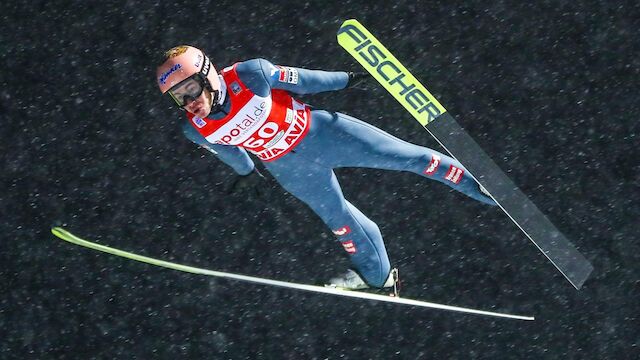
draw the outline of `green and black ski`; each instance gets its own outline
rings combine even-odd
[[[576,289],[580,289],[593,269],[591,264],[518,188],[419,81],[361,24],[357,20],[351,19],[343,23],[337,34],[338,43],[364,67],[442,146],[450,155],[458,160],[467,168],[478,183],[482,185],[505,213],[555,266]]]

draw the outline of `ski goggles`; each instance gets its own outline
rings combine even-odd
[[[199,97],[207,86],[209,81],[203,76],[201,72],[193,75],[185,79],[168,90],[167,93],[181,109],[185,107],[189,101],[193,101]]]
[[[201,95],[205,88],[213,93],[217,93],[211,86],[207,78],[211,67],[210,59],[202,52],[203,60],[202,67],[200,71],[183,80],[171,88],[167,92],[168,94],[180,108],[184,108],[189,101],[193,101]]]

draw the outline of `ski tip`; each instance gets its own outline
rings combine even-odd
[[[57,226],[51,228],[51,233],[55,236],[61,239],[66,241],[70,241],[69,238],[70,234],[71,235],[68,231],[61,227],[57,227]]]
[[[359,24],[359,21],[356,19],[351,18],[353,19],[348,19],[343,22],[342,26],[352,24]]]
[[[346,19],[341,25],[338,31],[338,35],[350,28],[357,27],[355,28],[362,27],[362,26],[358,20],[354,19]]]

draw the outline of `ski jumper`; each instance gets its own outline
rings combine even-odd
[[[412,172],[426,178],[441,182],[481,202],[494,205],[493,200],[480,192],[478,185],[465,168],[456,160],[439,152],[403,141],[371,125],[345,114],[315,109],[293,98],[291,94],[306,94],[339,90],[347,86],[348,74],[344,72],[332,72],[277,66],[264,59],[253,59],[236,64],[223,70],[220,75],[224,99],[220,110],[202,119],[187,113],[188,121],[184,123],[183,130],[188,139],[214,153],[240,175],[249,174],[255,167],[247,151],[255,154],[284,189],[308,205],[332,231],[350,257],[353,266],[370,286],[381,287],[388,277],[390,265],[382,236],[376,224],[345,199],[333,169],[343,167],[361,167]]]

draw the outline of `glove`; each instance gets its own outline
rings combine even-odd
[[[365,72],[347,72],[349,79],[346,88],[357,88],[366,90],[366,85],[364,88],[362,85],[366,84],[366,83],[370,76],[369,73]]]
[[[240,193],[247,194],[251,198],[261,198],[263,194],[263,190],[267,185],[266,178],[255,167],[253,171],[246,175],[241,175],[237,176],[231,184],[226,190],[227,195],[236,194]]]

